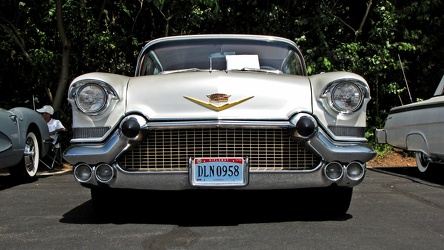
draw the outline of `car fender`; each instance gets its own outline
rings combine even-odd
[[[19,130],[20,136],[20,148],[24,147],[26,141],[26,136],[29,130],[32,130],[37,133],[41,137],[39,141],[40,145],[40,156],[42,157],[46,155],[50,145],[51,140],[48,127],[43,117],[37,112],[31,109],[22,107],[17,107],[10,110],[15,113],[21,121],[20,123],[21,125]]]
[[[422,152],[427,155],[430,155],[430,151],[426,142],[426,140],[422,134],[418,133],[411,133],[413,134],[409,134],[406,138],[406,142],[407,148],[409,151],[418,151]]]

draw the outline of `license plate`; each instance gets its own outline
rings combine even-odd
[[[244,158],[240,157],[234,157],[230,158],[196,158],[192,159],[190,171],[190,180],[192,186],[243,186],[247,185],[248,179],[248,167]]]

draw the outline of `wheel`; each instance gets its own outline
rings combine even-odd
[[[425,172],[428,168],[430,164],[430,162],[427,156],[422,152],[416,152],[416,160],[417,166],[420,172]]]
[[[38,171],[39,157],[40,156],[39,143],[36,136],[32,131],[27,134],[23,157],[19,164],[16,166],[9,168],[10,174],[15,177],[20,178],[25,178],[25,179],[34,177]]]

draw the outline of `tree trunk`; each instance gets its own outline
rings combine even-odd
[[[62,45],[62,65],[61,72],[57,89],[53,104],[52,104],[55,111],[59,111],[62,103],[63,98],[65,98],[65,93],[69,79],[68,80],[69,74],[70,48],[70,42],[66,35],[63,22],[62,9],[62,0],[56,0],[56,16],[57,26],[59,33]],[[63,110],[60,111],[63,112]]]

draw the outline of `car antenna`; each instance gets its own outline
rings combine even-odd
[[[411,95],[408,84],[405,74],[401,60],[399,53],[398,55],[399,60],[401,67],[401,68],[403,75],[405,81],[409,96],[411,103],[413,103]]]

